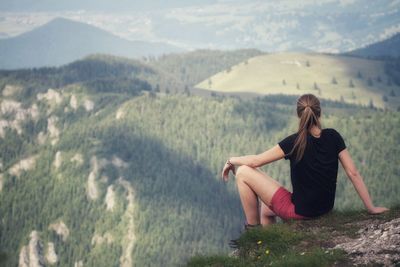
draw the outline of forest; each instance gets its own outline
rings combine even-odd
[[[2,135],[0,142],[1,173],[0,178],[0,250],[5,254],[7,266],[17,266],[23,247],[29,244],[31,231],[38,231],[43,255],[47,255],[52,243],[58,260],[51,265],[45,256],[46,265],[59,266],[72,266],[80,261],[85,266],[175,266],[181,264],[194,255],[228,251],[228,241],[240,231],[244,218],[233,175],[227,184],[221,181],[220,174],[227,157],[261,153],[298,129],[295,111],[296,96],[275,95],[244,99],[237,96],[216,95],[203,97],[185,93],[182,89],[186,85],[190,86],[202,79],[205,74],[195,73],[183,81],[173,75],[174,71],[169,71],[136,62],[123,63],[109,59],[95,63],[89,58],[89,62],[79,61],[60,68],[0,72],[0,84],[2,89],[1,108]],[[400,203],[399,155],[400,112],[322,100],[322,128],[335,128],[342,136],[376,204],[390,207]],[[344,172],[340,168],[336,195],[335,210],[363,209],[362,203]],[[262,167],[263,171],[290,188],[289,162],[282,160]],[[56,231],[53,226],[62,223],[68,228],[68,235]],[[240,54],[218,67],[224,68],[239,58],[246,58]],[[16,93],[5,93],[11,85],[18,89]],[[169,68],[177,69],[180,64],[171,64]],[[182,86],[175,92],[173,84]],[[199,63],[190,63],[195,70]],[[157,90],[157,84],[164,90]]]

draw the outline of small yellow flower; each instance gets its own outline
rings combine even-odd
[[[271,252],[267,249],[266,251],[265,251],[266,256],[267,255]]]
[[[262,244],[262,241],[261,240],[257,242],[258,245]]]

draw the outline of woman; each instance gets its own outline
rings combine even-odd
[[[389,209],[382,207],[375,207],[361,176],[357,170],[351,158],[341,135],[335,130],[331,128],[322,129],[320,121],[321,110],[320,103],[317,97],[311,94],[304,94],[297,100],[297,114],[300,120],[298,132],[285,138],[272,148],[258,155],[250,155],[239,157],[231,157],[226,163],[222,172],[222,178],[227,182],[230,169],[235,174],[240,197],[246,219],[245,228],[260,225],[267,225],[275,221],[275,215],[285,219],[303,219],[315,217],[325,214],[333,208],[334,204],[339,159],[347,175],[351,181],[369,213],[378,214]],[[286,189],[278,182],[257,168],[283,158],[290,160],[291,178],[293,194]],[[262,201],[259,213],[258,197]],[[235,165],[241,165],[235,170]]]

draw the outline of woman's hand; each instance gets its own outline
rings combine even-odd
[[[389,210],[390,209],[388,209],[384,207],[373,207],[369,209],[368,208],[368,212],[371,214],[379,214]]]
[[[229,159],[225,164],[223,168],[222,174],[222,178],[225,182],[228,181],[229,177],[229,172],[231,169],[233,173],[235,176],[235,166],[229,162]]]

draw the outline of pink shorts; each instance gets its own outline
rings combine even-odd
[[[307,219],[307,217],[300,215],[296,214],[295,211],[295,207],[291,200],[292,193],[287,190],[283,187],[280,187],[275,193],[272,198],[270,208],[276,215],[285,220],[290,219]]]

